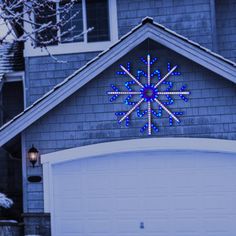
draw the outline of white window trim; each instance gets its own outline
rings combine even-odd
[[[92,42],[88,43],[87,41],[87,37],[85,35],[85,41],[83,42],[78,42],[64,43],[57,45],[52,45],[47,47],[49,51],[52,55],[60,55],[65,54],[80,53],[87,52],[102,51],[108,48],[118,40],[118,33],[117,12],[117,5],[116,0],[108,0],[109,9],[109,23],[110,29],[109,27],[110,35],[110,41],[98,42]],[[49,54],[46,50],[39,47],[35,48],[32,46],[30,40],[25,41],[24,57],[44,56]],[[29,31],[30,29],[30,25],[25,23],[24,27]],[[84,6],[86,6],[84,4],[85,0],[82,0]]]

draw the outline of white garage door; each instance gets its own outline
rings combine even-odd
[[[53,186],[52,196],[53,200],[52,227],[55,236],[160,236],[231,236],[236,235],[236,157],[229,154],[193,152],[188,151],[166,152],[150,152],[128,153],[117,154],[110,156],[96,157],[68,162],[54,165],[52,170]]]

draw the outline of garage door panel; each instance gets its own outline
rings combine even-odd
[[[170,203],[168,201],[166,197],[146,197],[144,202],[142,199],[142,209],[145,209],[147,211],[152,210],[156,211],[160,210],[167,209],[170,207]]]
[[[170,199],[172,209],[177,210],[189,210],[194,211],[192,210],[200,209],[201,206],[200,205],[199,198],[196,196],[176,196],[172,198],[171,197],[171,201]]]
[[[109,211],[110,208],[113,207],[112,200],[111,198],[101,197],[102,198],[98,197],[97,198],[93,197],[94,198],[88,198],[84,200],[87,212],[105,212]]]
[[[209,235],[235,235],[232,233],[233,234],[229,234],[229,232],[235,232],[236,228],[235,223],[235,221],[231,219],[207,219],[205,220],[204,221],[204,227],[206,231]]]
[[[223,194],[223,191],[221,195],[216,195],[212,194],[212,195],[203,196],[203,204],[204,206],[209,208],[224,209],[231,208],[235,207],[236,201],[235,203],[235,198],[232,196],[230,196]]]
[[[84,183],[83,176],[84,175],[79,175],[79,171],[77,174],[65,174],[62,170],[61,174],[56,174],[56,171],[53,170],[52,174],[53,178],[53,188],[56,190],[61,188],[62,185],[63,187],[62,191],[54,191],[54,194],[58,194],[69,197],[74,195],[70,193],[75,191],[77,191],[75,192],[82,193],[84,189],[83,181]]]
[[[115,228],[116,229],[118,234],[116,235],[127,235],[132,234],[138,236],[140,232],[140,222],[135,219],[129,219],[131,220],[123,219],[117,219],[117,224]]]
[[[72,198],[72,197],[64,199],[64,195],[62,198],[61,195],[59,195],[54,197],[54,205],[58,212],[65,213],[70,212],[68,213],[78,212],[78,209],[80,212],[84,209],[83,200],[82,198],[78,198],[76,197]],[[61,207],[62,205],[63,207],[63,208]],[[76,207],[76,208],[74,207],[75,205]]]
[[[114,199],[114,204],[115,204],[114,208],[119,212],[120,211],[136,211],[134,210],[138,211],[140,208],[140,199],[136,196],[132,197],[126,197],[120,198],[118,197]]]
[[[230,195],[235,196],[236,192],[236,185],[235,187],[233,182],[232,184],[232,181],[227,182],[229,183],[221,184],[214,184],[206,185],[202,186],[203,192],[206,195],[221,195],[227,193]]]
[[[66,218],[61,218],[60,221],[64,223],[61,226],[61,232],[65,235],[70,234],[68,233],[72,233],[76,234],[74,233],[81,234],[83,231],[83,221],[78,221],[77,219],[75,220],[71,219],[69,220]]]
[[[110,193],[109,189],[111,188],[111,183],[109,177],[108,179],[108,175],[103,175],[95,173],[91,174],[91,173],[87,175],[86,179],[84,179],[84,187],[87,189],[85,190],[87,193],[94,194],[92,193],[101,194],[105,194],[109,195]],[[86,185],[85,183],[86,181]]]
[[[53,166],[53,218],[54,225],[63,225],[63,230],[61,227],[55,228],[56,236],[70,236],[74,235],[93,236],[122,236],[156,236],[160,235],[173,236],[199,236],[212,235],[229,236],[236,235],[236,229],[234,221],[236,217],[236,186],[234,179],[236,179],[236,162],[231,156],[214,153],[184,152],[151,152],[117,154],[110,156],[96,157],[61,164]],[[144,222],[144,229],[140,229],[140,222]]]
[[[62,173],[66,175],[69,174],[69,175],[75,173],[81,172],[85,170],[85,167],[86,163],[82,161],[79,165],[74,164],[78,161],[69,161],[65,163],[60,163],[56,165],[56,168],[53,168],[53,170],[55,174],[56,175],[60,175]]]
[[[114,173],[122,173],[126,174],[130,172],[130,171],[134,171],[137,170],[138,165],[138,161],[137,157],[134,156],[129,153],[122,153],[122,159],[120,154],[115,154],[111,156],[108,155],[103,158],[110,158],[111,162],[111,167]],[[125,159],[126,161],[124,162],[123,160]]]
[[[100,158],[100,162],[96,161],[97,158],[93,158],[95,157],[84,160],[86,173],[87,172],[102,172],[106,170],[109,170],[110,169],[112,160],[111,160],[108,158]]]

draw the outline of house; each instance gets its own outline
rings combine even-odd
[[[25,73],[22,77],[25,107],[23,111],[4,124],[0,129],[0,146],[10,152],[14,142],[21,142],[22,178],[22,213],[25,235],[52,235],[56,236],[89,235],[169,235],[225,235],[230,236],[236,234],[235,220],[236,210],[236,185],[234,181],[236,174],[235,144],[236,134],[236,53],[235,48],[236,36],[235,1],[202,0],[186,1],[142,1],[104,0],[102,9],[108,9],[100,15],[96,14],[96,7],[85,8],[95,1],[82,0],[80,4],[83,13],[82,20],[83,24],[98,24],[98,31],[91,32],[78,42],[72,42],[49,46],[51,53],[67,63],[57,63],[45,52],[26,42],[24,50]],[[33,146],[39,151],[40,157],[33,166],[28,157],[28,150]]]

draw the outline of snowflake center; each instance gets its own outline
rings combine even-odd
[[[149,101],[151,102],[155,101],[153,100],[158,97],[158,89],[153,86],[155,85],[150,84],[152,85],[149,85],[145,84],[143,88],[140,90],[141,94],[141,98],[144,98],[144,101],[149,102]]]

